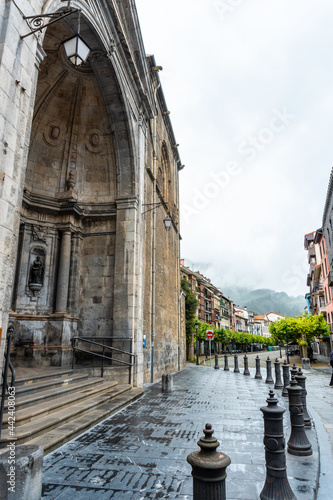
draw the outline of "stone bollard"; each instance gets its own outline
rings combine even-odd
[[[287,386],[288,386],[290,381],[289,374],[289,365],[288,365],[286,360],[285,360],[282,366],[283,372],[283,383],[282,396],[284,397],[288,397],[288,395]]]
[[[229,371],[228,360],[228,356],[229,355],[225,354],[224,359],[224,371]]]
[[[239,367],[238,360],[238,356],[236,355],[234,355],[234,371],[235,373],[239,373],[240,372]]]
[[[213,430],[211,424],[206,424],[205,428],[203,431],[205,435],[200,438],[197,444],[201,447],[200,451],[191,452],[187,457],[187,462],[192,466],[193,486],[193,500],[226,500],[226,489],[225,480],[227,475],[225,470],[231,463],[229,456],[216,450],[220,443],[213,437]]]
[[[244,360],[244,370],[243,375],[248,376],[250,376],[250,372],[248,366],[248,358],[246,354],[245,353]]]
[[[43,447],[34,445],[17,445],[13,444],[0,452],[0,482],[1,500],[41,500],[42,484],[43,452]],[[13,460],[16,465],[11,465]]]
[[[266,378],[265,383],[270,384],[274,384],[274,381],[272,377],[271,361],[269,357],[267,357],[266,364],[267,375]]]
[[[298,369],[296,365],[295,366],[295,362],[292,367],[290,369],[290,376],[291,378],[296,376],[298,372]]]
[[[302,368],[305,369],[310,369],[311,367],[310,363],[310,359],[308,358],[302,358]]]
[[[214,369],[219,369],[218,358],[218,354],[215,354],[215,364]]]
[[[260,359],[258,354],[256,357],[256,373],[254,378],[257,379],[262,379],[262,377],[260,369]]]
[[[306,386],[305,382],[307,377],[303,375],[301,368],[299,368],[298,371],[297,375],[295,377],[296,380],[298,385],[302,388],[301,396],[302,406],[303,406],[304,424],[305,428],[307,429],[312,427],[311,420],[307,410],[306,399],[307,392],[306,390]]]
[[[289,454],[300,456],[307,456],[312,455],[312,447],[306,435],[304,424],[304,419],[302,402],[301,397],[302,388],[297,385],[296,378],[292,377],[290,384],[287,388],[288,392],[291,428],[291,432],[289,440],[287,444],[288,445],[287,450]]]
[[[173,375],[168,373],[162,375],[162,392],[167,393],[172,392],[173,388]]]
[[[269,406],[259,409],[263,412],[264,424],[264,439],[265,451],[266,473],[266,480],[262,491],[260,495],[260,500],[275,500],[278,498],[285,500],[296,500],[296,497],[290,487],[287,476],[286,467],[285,444],[283,425],[283,416],[285,409],[277,405],[278,401],[274,396],[273,390],[269,390],[269,399],[266,400]]]
[[[278,358],[277,357],[274,363],[275,369],[275,381],[274,388],[277,389],[282,389],[283,387],[282,379],[281,378],[281,374],[280,363],[278,360]]]

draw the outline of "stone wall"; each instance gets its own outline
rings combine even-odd
[[[0,6],[0,126],[1,147],[0,151],[1,159],[0,166],[0,281],[0,326],[3,331],[0,349],[0,370],[2,365],[4,345],[8,322],[8,316],[11,298],[19,231],[19,214],[22,198],[22,193],[30,135],[30,127],[34,103],[37,77],[39,64],[43,58],[43,52],[36,39],[27,44],[21,42],[20,34],[25,32],[26,24],[19,9],[13,2],[3,1]],[[33,13],[33,6],[42,2],[31,2],[20,2],[27,13]]]

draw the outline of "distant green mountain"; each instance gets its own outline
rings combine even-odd
[[[292,297],[283,292],[275,292],[274,290],[266,289],[250,290],[252,289],[237,286],[227,287],[220,287],[220,288],[225,296],[230,298],[237,305],[241,307],[246,307],[257,314],[265,314],[269,312],[275,312],[287,316],[295,316],[303,313],[306,306],[306,302],[303,296]]]

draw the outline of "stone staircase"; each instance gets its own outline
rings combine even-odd
[[[114,381],[106,381],[102,378],[92,377],[85,373],[76,373],[69,370],[53,372],[28,377],[17,380],[15,386],[15,415],[14,434],[11,433],[8,424],[7,401],[6,403],[0,444],[0,448],[4,448],[10,442],[15,440],[17,444],[35,444],[43,446],[45,455],[50,452],[143,395],[143,389],[133,388],[129,385],[120,385]],[[10,413],[8,421],[12,421]]]

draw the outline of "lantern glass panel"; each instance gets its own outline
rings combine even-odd
[[[79,35],[75,35],[75,36],[63,42],[67,57],[74,65],[78,66],[87,61],[90,51],[90,49],[85,43]]]

